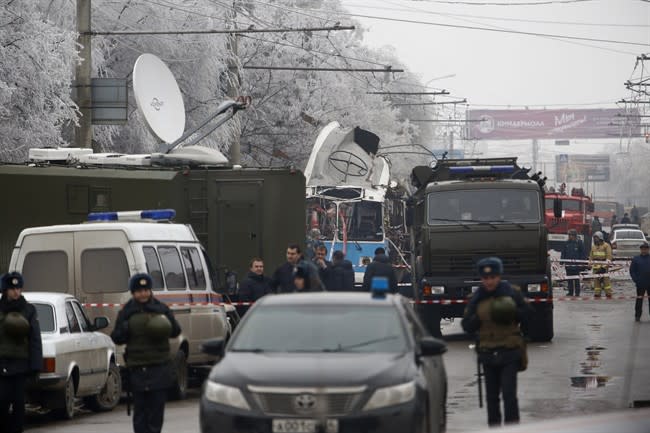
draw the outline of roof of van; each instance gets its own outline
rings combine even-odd
[[[146,222],[92,222],[90,223],[68,225],[59,225],[36,227],[24,229],[20,234],[17,241],[17,246],[21,245],[24,237],[33,235],[57,233],[85,232],[98,231],[113,231],[117,230],[125,233],[130,242],[147,241],[186,242],[198,242],[198,240],[189,226],[182,224],[177,224]]]

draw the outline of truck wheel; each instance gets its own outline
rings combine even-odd
[[[433,337],[442,338],[442,335],[440,325],[441,320],[440,305],[434,304],[418,304],[417,312],[418,312],[421,321],[425,327]]]
[[[538,342],[548,342],[552,340],[554,336],[553,311],[552,305],[545,305],[541,308],[537,308],[534,314],[531,315],[528,326],[528,336],[531,341]]]
[[[176,380],[170,391],[169,397],[173,400],[182,400],[186,398],[188,385],[188,371],[186,355],[182,350],[179,350],[176,355],[173,364],[175,371]]]
[[[92,410],[96,412],[101,412],[110,411],[118,405],[122,391],[122,381],[119,368],[114,363],[110,363],[109,369],[106,382],[99,394],[90,397],[86,399],[86,405]]]

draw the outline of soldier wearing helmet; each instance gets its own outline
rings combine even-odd
[[[604,238],[602,232],[598,231],[593,234],[593,244],[591,249],[589,258],[592,265],[592,272],[595,274],[607,274],[609,269],[608,264],[612,259],[612,250],[610,245],[604,241]],[[611,281],[609,277],[604,276],[602,277],[597,277],[594,282],[594,291],[597,298],[601,297],[601,290],[604,289],[607,298],[612,298],[612,292]]]
[[[126,344],[125,359],[128,370],[128,391],[132,392],[134,405],[133,426],[135,433],[160,433],[163,423],[165,401],[174,376],[171,364],[169,339],[180,335],[181,329],[170,309],[165,304],[154,298],[152,293],[153,281],[149,275],[143,273],[132,276],[129,282],[129,288],[133,297],[118,314],[111,337],[115,344]]]
[[[586,252],[584,244],[578,237],[576,229],[570,229],[568,232],[568,240],[564,245],[561,254],[561,260],[571,260],[580,261],[586,259]],[[577,277],[584,266],[576,262],[565,262],[565,266],[567,277],[575,277],[568,279],[568,296],[580,296],[580,281]]]
[[[512,288],[508,282],[500,280],[503,270],[502,261],[494,256],[478,261],[478,272],[482,282],[469,302],[461,323],[464,330],[469,333],[478,333],[478,359],[483,367],[486,385],[488,420],[489,426],[499,426],[502,422],[500,403],[500,394],[504,403],[504,423],[515,423],[519,421],[519,412],[517,396],[517,372],[525,370],[527,366],[527,360],[523,338],[519,326],[526,321],[530,308],[520,293]]]
[[[0,280],[2,295],[0,299],[0,431],[9,433],[22,432],[24,423],[25,409],[25,390],[28,377],[38,374],[42,367],[42,344],[36,309],[32,304],[28,303],[22,295],[23,281],[22,275],[17,272],[11,272],[2,276]]]

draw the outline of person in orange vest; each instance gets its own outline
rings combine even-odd
[[[610,245],[604,241],[602,232],[598,231],[593,234],[593,244],[591,249],[589,258],[592,265],[592,272],[595,274],[607,274],[609,270],[608,266],[612,259],[612,250]],[[604,289],[607,298],[611,298],[612,294],[611,279],[607,276],[597,277],[594,282],[595,297],[601,297],[601,290]]]

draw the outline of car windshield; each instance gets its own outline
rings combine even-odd
[[[39,324],[41,332],[54,332],[56,329],[54,313],[53,307],[51,305],[42,303],[33,303],[36,310]]]
[[[323,305],[301,305],[279,306],[262,306],[252,311],[240,330],[234,337],[229,349],[233,351],[274,352],[316,352],[401,353],[407,350],[407,341],[402,323],[395,308],[387,306]]]
[[[485,222],[509,222],[530,223],[539,222],[541,218],[538,192],[530,190],[502,189],[479,189],[477,190],[460,190],[433,192],[428,196],[429,214],[429,224],[433,225],[448,224],[454,224],[458,222],[476,223]]]
[[[643,232],[635,230],[617,230],[616,233],[616,239],[619,240],[623,239],[638,240],[644,240],[645,238]]]
[[[596,202],[595,201],[594,206],[596,212],[611,212],[615,213],[617,209],[617,204],[615,203],[603,202]]]

